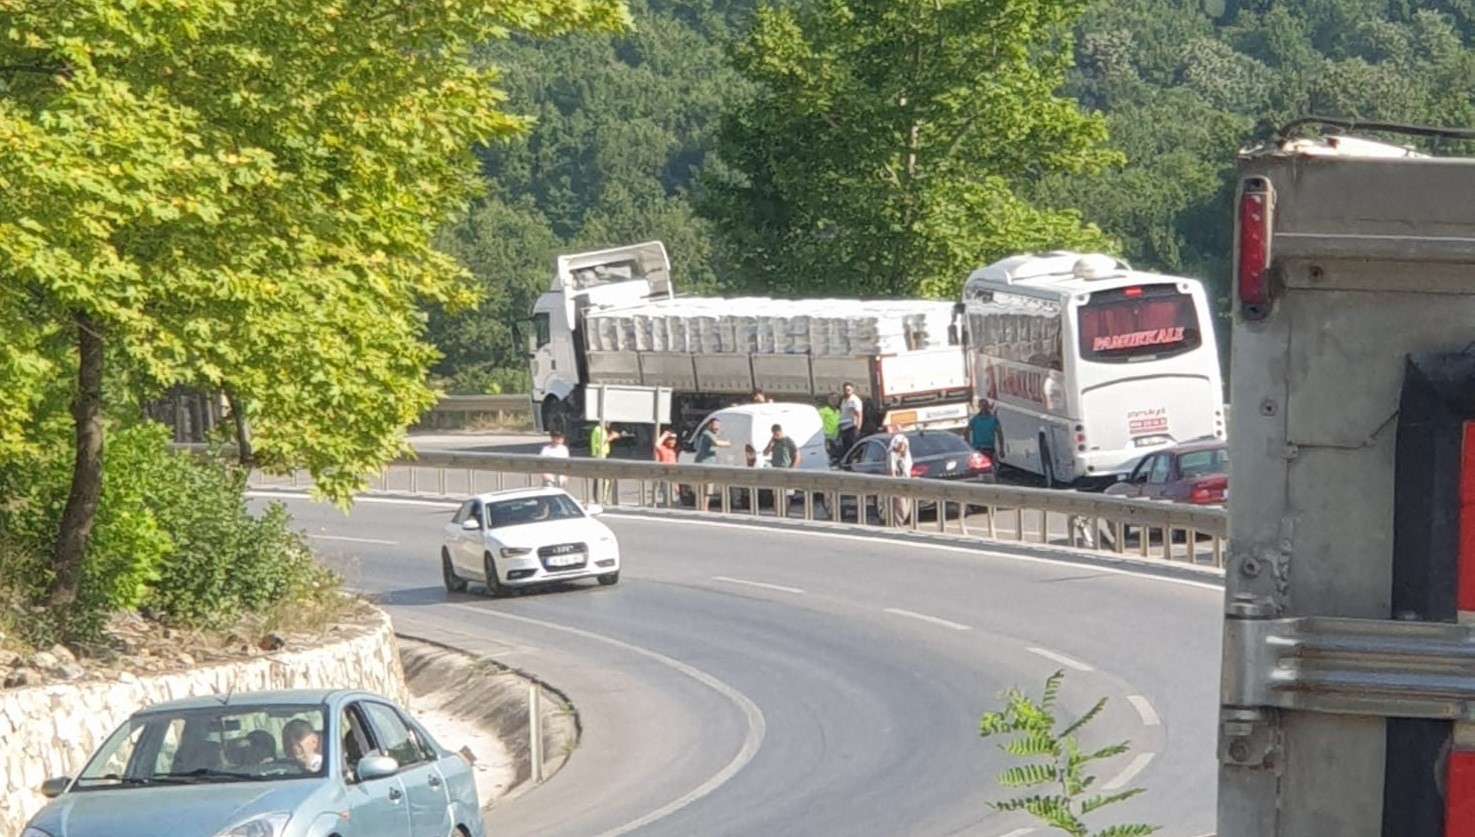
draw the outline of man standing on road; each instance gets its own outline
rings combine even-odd
[[[910,478],[913,465],[913,458],[910,452],[908,436],[898,431],[891,439],[888,455],[888,472],[891,477]],[[901,526],[909,519],[910,509],[910,501],[906,498],[894,495],[890,500],[887,521],[892,526]]]
[[[610,428],[607,422],[601,420],[595,424],[591,431],[590,438],[590,453],[592,457],[599,459],[607,459],[611,449],[611,443],[615,440],[622,437],[621,433]],[[611,502],[612,485],[614,481],[606,479],[598,479],[596,483],[595,497],[597,501],[606,504]]]
[[[838,394],[832,392],[827,397],[827,403],[818,409],[822,424],[826,449],[831,461],[837,460],[841,454],[836,449],[840,443],[840,432],[839,428],[840,416]]]
[[[694,460],[696,464],[711,464],[715,462],[717,448],[730,446],[730,442],[719,438],[721,423],[719,419],[712,418],[698,436],[696,443]],[[714,484],[704,483],[702,487],[701,501],[697,504],[700,509],[704,510],[715,489]]]
[[[540,450],[539,456],[546,457],[568,459],[571,455],[565,443],[565,439],[562,432],[555,430],[550,432],[550,442]],[[557,487],[562,488],[566,486],[567,477],[563,475],[557,475],[545,473],[541,476],[544,487]]]
[[[668,427],[662,427],[653,448],[653,460],[660,464],[673,465],[677,463],[678,454],[676,434]],[[655,485],[655,495],[653,499],[655,504],[671,506],[671,483],[660,479]]]
[[[991,402],[986,398],[980,398],[978,404],[978,412],[971,417],[968,424],[970,445],[976,450],[988,456],[992,461],[995,457],[995,448],[999,425],[999,421],[993,410]]]
[[[839,426],[841,438],[842,455],[853,446],[864,423],[864,406],[852,383],[847,381],[843,385],[844,396],[841,403]]]
[[[772,436],[762,453],[771,457],[771,466],[776,469],[793,469],[798,467],[801,453],[793,439],[786,436],[780,424],[775,424],[771,426]],[[786,516],[790,498],[787,490],[780,489],[775,491],[775,512],[781,516]]]

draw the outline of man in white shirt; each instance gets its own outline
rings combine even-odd
[[[539,455],[544,457],[561,458],[566,459],[570,458],[570,452],[566,446],[563,434],[557,430],[550,432],[550,442],[540,450]],[[544,487],[565,487],[568,478],[563,475],[544,474],[541,476]]]
[[[890,442],[888,454],[888,472],[891,477],[910,478],[913,465],[913,458],[910,451],[908,437],[898,429]],[[894,526],[903,525],[910,517],[910,501],[906,498],[894,496],[890,500],[887,522]]]
[[[852,383],[846,381],[843,386],[843,397],[841,402],[839,427],[842,451],[842,456],[853,447],[864,424],[863,414],[864,406]]]

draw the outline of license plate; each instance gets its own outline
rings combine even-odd
[[[1133,444],[1138,447],[1148,447],[1167,443],[1171,441],[1170,437],[1163,435],[1152,435],[1133,438]]]
[[[586,555],[582,552],[576,552],[549,556],[546,560],[547,566],[571,566],[584,563]]]

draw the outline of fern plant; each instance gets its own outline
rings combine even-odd
[[[997,811],[1025,811],[1049,826],[1076,837],[1143,837],[1157,831],[1159,827],[1141,824],[1113,825],[1091,834],[1083,818],[1104,807],[1134,797],[1144,790],[1139,787],[1108,793],[1091,792],[1097,778],[1085,772],[1090,764],[1126,753],[1130,746],[1124,741],[1084,753],[1075,736],[1101,712],[1107,702],[1104,697],[1078,719],[1059,729],[1054,707],[1065,673],[1061,669],[1047,679],[1039,702],[1015,688],[1005,692],[1006,705],[1002,712],[987,712],[980,721],[980,736],[1007,735],[1013,738],[999,745],[1003,751],[1027,763],[1008,767],[997,781],[1006,788],[1028,790],[1022,795],[989,805]]]

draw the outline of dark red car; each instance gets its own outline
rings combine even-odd
[[[1135,497],[1201,505],[1219,505],[1226,501],[1228,489],[1228,458],[1227,443],[1217,438],[1184,443],[1144,456],[1124,479],[1108,487],[1104,494],[1116,496]]]

